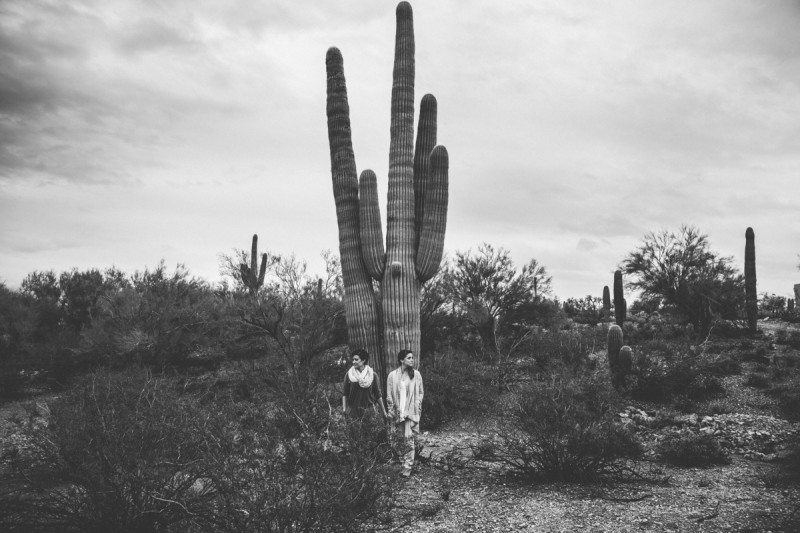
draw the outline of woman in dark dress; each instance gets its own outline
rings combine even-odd
[[[367,408],[375,409],[376,405],[380,406],[383,417],[387,418],[387,414],[379,383],[380,381],[373,370],[368,364],[369,353],[362,349],[354,352],[352,358],[353,365],[345,375],[342,400],[343,413],[358,416],[362,416]]]

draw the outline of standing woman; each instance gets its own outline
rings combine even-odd
[[[384,418],[387,418],[387,413],[379,386],[379,382],[372,368],[368,365],[369,355],[366,350],[361,349],[354,352],[352,356],[353,365],[346,374],[344,380],[342,403],[344,414],[352,414],[359,417],[363,415],[367,408],[375,409],[375,405],[379,405]]]
[[[415,439],[419,432],[419,425],[424,391],[422,377],[420,373],[413,368],[414,356],[410,350],[405,349],[400,351],[397,356],[399,367],[388,375],[387,382],[387,399],[390,417],[395,426],[395,431],[402,434],[408,447],[404,457],[402,476],[410,476],[415,454]]]

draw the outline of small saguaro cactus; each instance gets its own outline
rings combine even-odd
[[[611,304],[610,291],[608,286],[604,286],[603,291],[603,314],[606,319],[611,316]]]
[[[753,228],[747,227],[745,235],[746,240],[745,249],[745,267],[744,271],[745,277],[745,306],[748,328],[751,332],[755,332],[757,328],[758,307],[757,302],[756,271],[754,233]]]
[[[326,55],[328,133],[345,297],[344,302],[350,347],[362,347],[379,356],[372,360],[377,371],[383,375],[396,364],[396,354],[404,348],[416,354],[415,363],[419,362],[420,336],[420,286],[433,277],[438,270],[442,256],[448,204],[448,154],[444,146],[437,146],[437,101],[428,93],[421,100],[419,121],[415,146],[414,141],[414,106],[415,48],[412,11],[409,2],[399,2],[396,12],[396,31],[391,110],[386,238],[385,247],[378,200],[376,174],[370,170],[364,170],[358,179],[352,145],[349,111],[342,56],[338,48],[330,48]],[[378,295],[373,288],[373,279],[381,283]]]
[[[618,359],[618,373],[625,375],[629,374],[632,368],[633,362],[633,355],[632,348],[624,344],[620,349]]]
[[[614,272],[614,307],[616,324],[621,327],[626,319],[627,307],[626,301],[624,297],[622,275],[622,271],[618,270]]]
[[[623,333],[621,328],[617,325],[613,325],[609,327],[607,335],[607,353],[609,365],[613,373],[617,367],[618,368],[620,350],[623,345]]]
[[[258,260],[257,243],[258,239],[257,234],[253,234],[250,258],[250,267],[245,263],[240,263],[240,271],[243,284],[247,287],[251,295],[256,294],[264,282],[268,259],[268,254],[262,253],[260,269],[258,267]]]
[[[795,284],[793,287],[795,304],[797,304],[797,302],[800,302],[800,284]]]

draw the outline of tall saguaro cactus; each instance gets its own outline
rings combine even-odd
[[[622,326],[626,318],[627,308],[627,304],[624,298],[622,275],[622,271],[618,270],[614,274],[614,297],[615,319],[617,325]]]
[[[756,270],[754,233],[753,228],[747,227],[745,235],[746,240],[745,249],[745,267],[744,271],[745,277],[745,306],[748,328],[752,332],[757,331],[757,318],[758,312],[757,303]]]
[[[603,295],[602,299],[604,319],[607,320],[609,316],[610,318],[611,302],[610,291],[607,285],[603,289]]]
[[[258,239],[257,234],[253,234],[250,258],[250,267],[245,263],[240,263],[240,271],[243,283],[248,289],[251,295],[255,295],[264,282],[268,259],[266,253],[262,254],[260,270],[258,266],[258,260],[257,243]]]
[[[327,51],[327,114],[334,196],[336,205],[349,340],[350,347],[365,347],[369,352],[382,354],[375,361],[375,367],[383,374],[396,364],[395,355],[402,349],[409,349],[419,356],[420,340],[420,288],[438,270],[443,250],[448,198],[448,155],[444,146],[436,146],[437,120],[437,103],[433,95],[427,94],[421,100],[416,146],[414,142],[414,39],[412,10],[408,2],[401,2],[396,9],[396,33],[391,108],[386,240],[384,244],[377,190],[377,178],[372,170],[363,170],[358,181],[352,145],[347,95],[341,52],[334,47]],[[380,283],[379,297],[373,292],[372,279]]]

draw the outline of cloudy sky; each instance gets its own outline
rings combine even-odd
[[[373,168],[379,176],[379,194],[385,198],[389,137],[389,105],[394,35],[394,1],[265,0],[257,2],[178,0],[147,2],[116,0],[4,0],[0,5],[0,279],[15,288],[29,271],[112,266],[128,271],[155,266],[163,258],[170,267],[182,262],[196,275],[219,280],[219,254],[248,247],[252,233],[259,233],[261,247],[306,258],[319,269],[319,251],[338,248],[325,115],[325,52],[334,45],[343,52],[358,170]],[[800,276],[797,267],[800,241],[800,3],[786,1],[617,1],[611,2],[426,0],[413,2],[416,37],[416,100],[429,91],[439,100],[439,140],[450,153],[450,203],[446,250],[466,250],[486,241],[509,249],[518,264],[535,257],[550,270],[558,296],[599,295],[618,263],[648,231],[693,224],[709,235],[712,248],[742,265],[745,227],[755,228],[759,290],[788,295]]]

